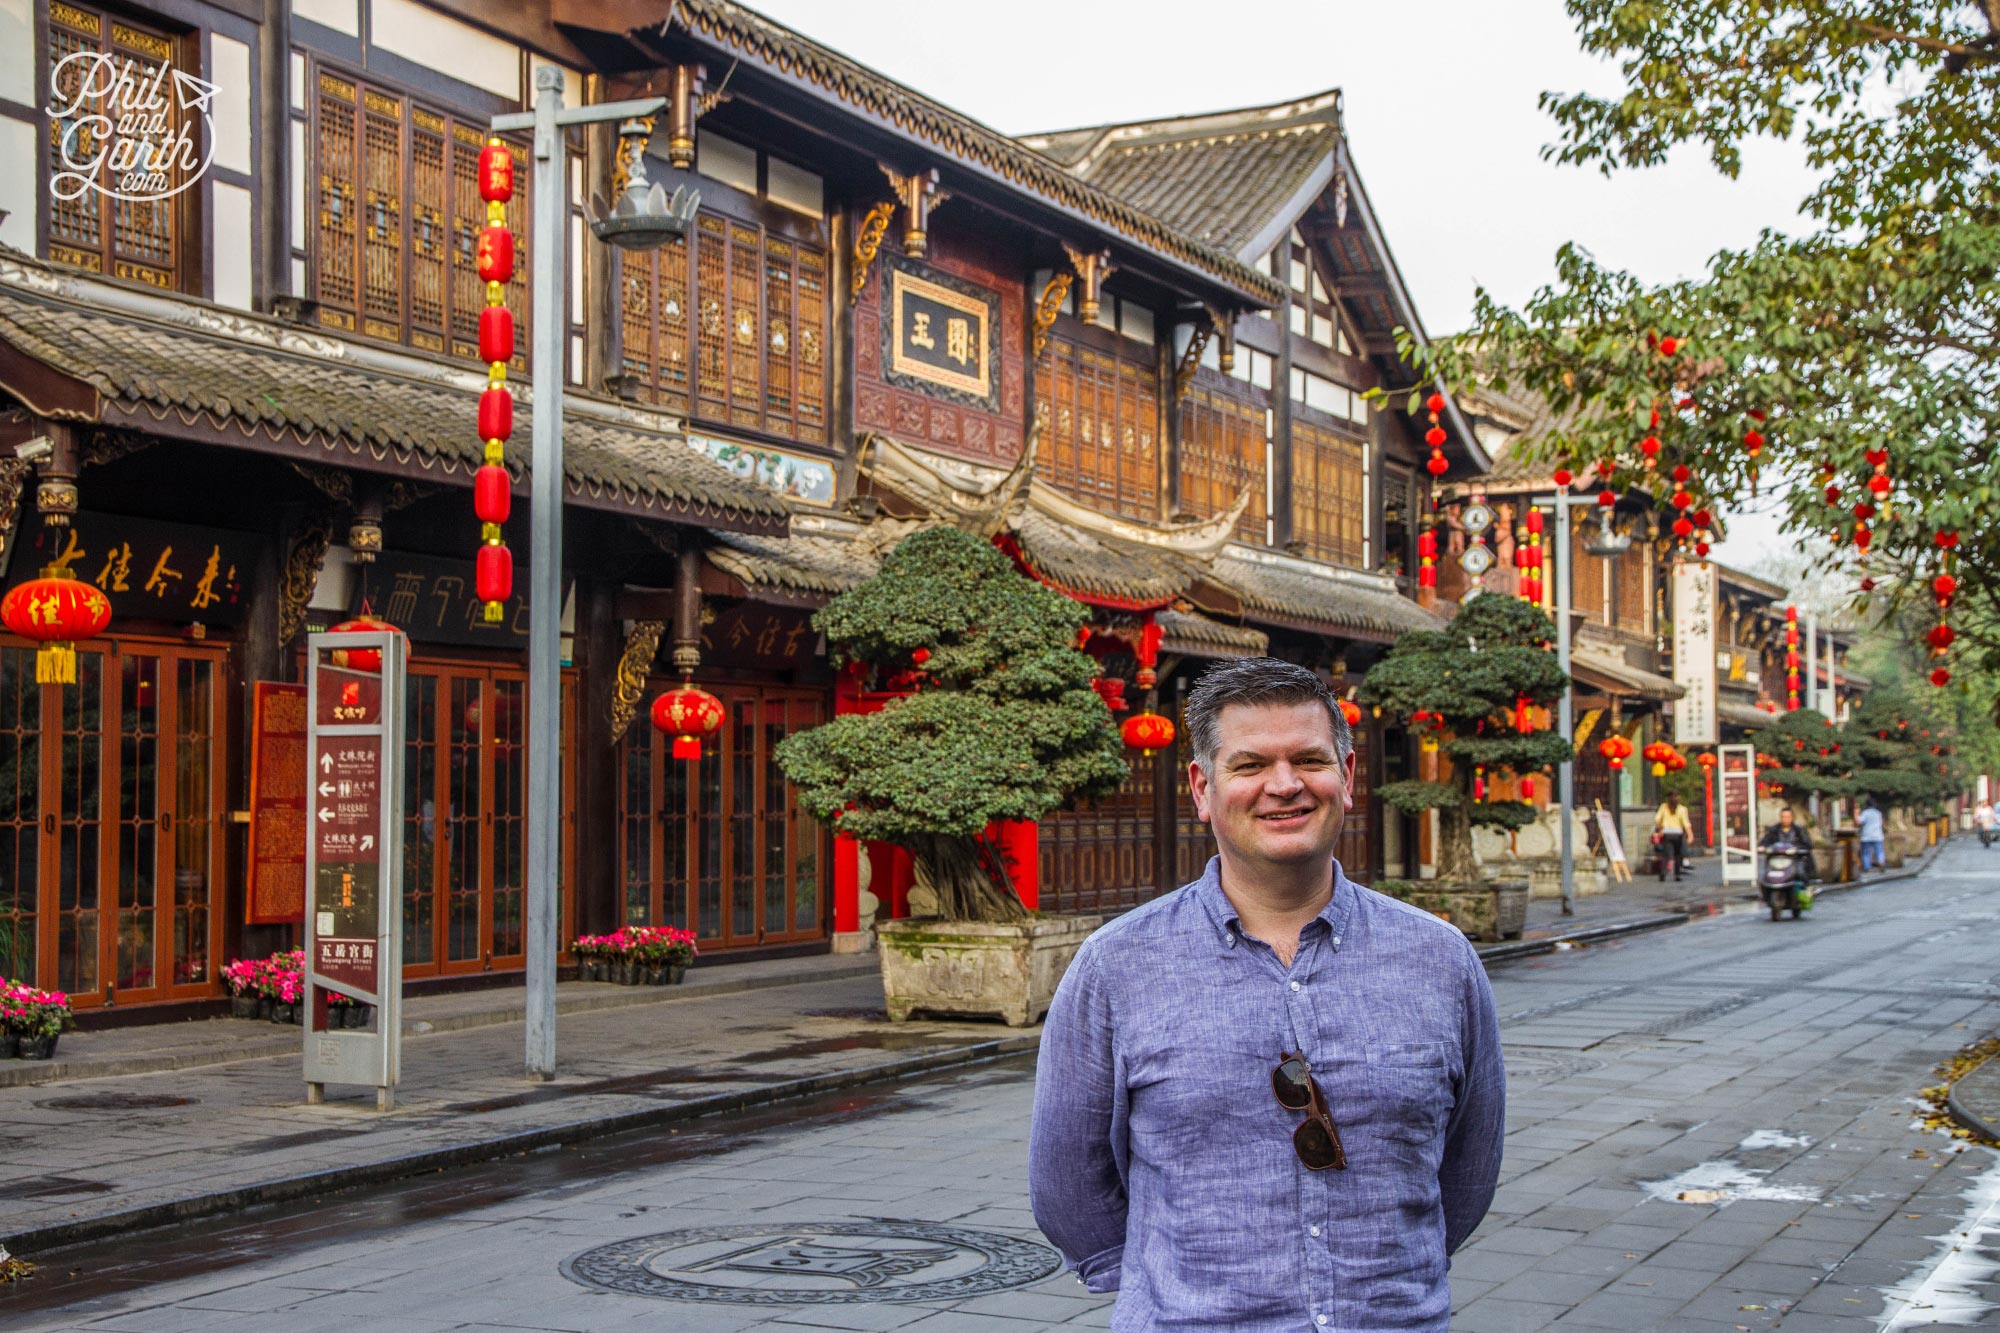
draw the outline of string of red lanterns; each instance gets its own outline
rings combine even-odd
[[[1786,610],[1786,627],[1785,634],[1788,701],[1787,711],[1796,711],[1801,707],[1798,611],[1796,605],[1789,605]]]
[[[1522,600],[1532,605],[1540,605],[1543,593],[1541,572],[1543,565],[1542,535],[1544,528],[1544,520],[1540,509],[1530,507],[1525,517],[1526,541],[1515,552],[1516,565],[1521,572],[1518,582],[1519,594]]]
[[[1449,464],[1444,455],[1442,447],[1448,438],[1447,433],[1441,424],[1441,417],[1447,404],[1441,393],[1433,391],[1427,398],[1426,407],[1430,424],[1425,436],[1426,442],[1431,447],[1431,456],[1426,465],[1428,471],[1434,477],[1440,478],[1449,470]]]
[[[487,208],[487,224],[476,245],[476,271],[486,286],[486,303],[479,320],[479,355],[488,365],[489,380],[478,405],[478,431],[484,443],[484,461],[474,477],[474,511],[481,523],[482,541],[475,564],[475,593],[483,605],[482,618],[490,624],[505,620],[505,604],[512,595],[513,563],[501,529],[510,515],[512,479],[505,466],[505,445],[512,433],[513,399],[507,384],[507,366],[514,353],[515,331],[512,313],[505,304],[505,285],[513,275],[514,239],[505,224],[506,206],[514,194],[514,165],[511,150],[498,139],[491,139],[478,156],[478,191]]]
[[[1939,660],[1928,675],[1933,686],[1942,687],[1949,683],[1952,674],[1942,659],[1946,658],[1956,636],[1948,621],[1948,611],[1959,585],[1955,574],[1959,537],[1957,531],[1946,530],[1935,533],[1935,541],[1940,553],[1941,572],[1934,578],[1932,587],[1938,610],[1938,623],[1925,635],[1934,659]]]
[[[1418,587],[1433,589],[1437,587],[1437,541],[1434,527],[1427,526],[1418,536],[1419,569],[1418,574]]]

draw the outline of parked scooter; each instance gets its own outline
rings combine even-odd
[[[1812,892],[1807,875],[1807,863],[1804,853],[1782,844],[1763,850],[1758,883],[1762,898],[1769,907],[1773,922],[1781,920],[1784,910],[1789,909],[1794,919],[1800,919],[1812,905]]]

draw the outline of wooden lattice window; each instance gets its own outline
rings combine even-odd
[[[1235,527],[1238,538],[1260,546],[1268,541],[1268,493],[1267,409],[1218,389],[1197,386],[1190,391],[1182,406],[1179,460],[1182,510],[1197,517],[1209,517],[1227,511],[1245,486],[1251,490],[1251,501]]]
[[[116,199],[103,190],[167,195],[185,183],[185,165],[179,157],[166,164],[160,181],[148,182],[142,192],[122,187],[126,168],[115,166],[97,143],[91,119],[100,113],[103,97],[76,98],[90,60],[69,58],[86,52],[110,56],[121,76],[128,69],[142,81],[166,66],[192,74],[191,45],[144,25],[59,0],[49,4],[48,53],[52,106],[75,109],[67,115],[49,117],[50,157],[56,174],[98,158],[94,187],[82,188],[66,199],[49,194],[49,258],[55,262],[172,291],[183,286],[182,239],[186,232],[190,190],[150,199]],[[182,130],[186,114],[169,85],[162,94],[165,129],[144,136],[152,144],[170,144]],[[185,126],[187,133],[199,134],[199,123]],[[197,141],[195,161],[204,150]]]
[[[477,192],[477,159],[486,139],[479,126],[323,68],[317,71],[310,134],[318,194],[308,265],[320,324],[470,360],[477,357],[477,322],[486,297],[475,263],[477,238],[486,225],[486,209]],[[528,329],[528,163],[524,148],[514,142],[516,194],[507,207],[507,223],[516,241],[515,271],[505,293],[520,331]],[[516,370],[526,371],[525,332],[517,338]]]
[[[698,215],[693,233],[650,252],[624,252],[621,312],[624,372],[635,380],[641,398],[700,419],[824,445],[827,439],[827,252],[823,247],[770,233],[755,225],[705,211]],[[689,346],[689,311],[694,311],[694,346]],[[695,364],[690,397],[690,356]]]
[[[1584,614],[1587,619],[1605,624],[1604,602],[1607,562],[1585,550],[1587,539],[1582,523],[1577,522],[1572,532],[1572,607]]]
[[[1619,559],[1615,587],[1615,625],[1630,632],[1644,634],[1650,632],[1648,567],[1651,557],[1650,548],[1643,538],[1636,539]]]
[[[1367,482],[1363,444],[1327,428],[1300,420],[1295,412],[1292,428],[1293,539],[1303,544],[1304,552],[1318,559],[1359,566],[1365,561],[1365,517]]]
[[[1096,509],[1137,518],[1159,517],[1158,379],[1153,366],[1056,337],[1037,368],[1036,400],[1046,478],[1057,488]]]

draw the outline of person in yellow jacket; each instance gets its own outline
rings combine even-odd
[[[1659,841],[1659,877],[1664,882],[1670,860],[1676,881],[1680,881],[1685,865],[1685,850],[1692,836],[1691,812],[1681,801],[1678,795],[1669,794],[1656,811],[1654,822],[1654,832]]]

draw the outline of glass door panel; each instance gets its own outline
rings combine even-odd
[[[762,814],[763,856],[762,935],[769,936],[789,934],[788,908],[791,894],[790,788],[774,757],[778,744],[787,736],[787,701],[781,697],[764,700],[761,742],[763,797],[755,806]]]
[[[481,958],[482,841],[480,828],[484,785],[480,723],[485,696],[485,682],[479,677],[451,676],[442,681],[447,696],[442,718],[446,733],[445,762],[446,794],[441,810],[445,879],[444,887],[445,962],[474,962]]]
[[[53,790],[44,785],[44,834],[55,842],[56,875],[53,983],[57,989],[76,995],[101,990],[99,917],[104,764],[105,655],[101,651],[77,650],[77,682],[47,690],[55,697],[57,765]]]
[[[654,731],[627,730],[620,753],[620,873],[622,920],[627,925],[651,925],[660,915],[658,896],[662,871],[655,854],[667,820],[655,820],[654,794],[662,788],[654,773],[659,762],[659,747],[651,742]]]
[[[0,977],[38,985],[37,942],[39,907],[41,749],[43,693],[35,678],[34,649],[0,646]]]
[[[411,671],[406,677],[406,691],[403,820],[403,961],[406,968],[427,967],[436,961],[435,896],[438,867],[437,740],[436,678]]]
[[[114,985],[120,991],[150,991],[159,984],[155,971],[159,865],[158,840],[164,813],[160,797],[160,721],[164,691],[159,656],[135,653],[123,655],[120,672],[119,772],[116,847],[118,874]]]
[[[526,779],[527,773],[526,680],[501,678],[491,682],[489,688],[494,704],[491,714],[493,761],[492,794],[492,870],[491,953],[494,959],[516,960],[524,956],[526,862]]]
[[[727,944],[756,943],[760,936],[757,921],[758,901],[756,791],[758,777],[756,707],[755,697],[739,695],[728,700],[728,788],[725,795],[729,833],[729,863],[727,874],[729,901]]]
[[[206,985],[212,979],[211,949],[217,809],[216,793],[215,662],[204,659],[184,659],[176,663],[176,683],[174,737],[176,774],[173,819],[173,912],[171,985]]]

